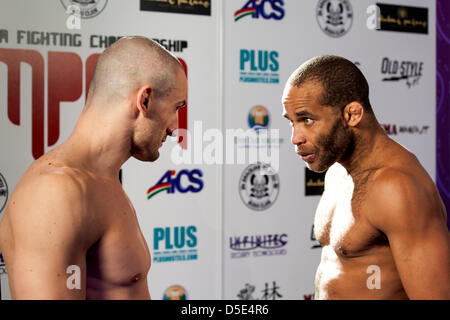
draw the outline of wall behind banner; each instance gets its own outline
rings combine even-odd
[[[450,212],[450,22],[450,5],[449,1],[443,0],[438,0],[436,9],[437,51],[437,76],[436,93],[437,123],[437,156],[436,183],[441,195],[443,201],[447,209],[447,213]],[[450,219],[447,219],[447,226],[450,231]]]
[[[375,14],[367,8],[375,2],[367,0],[254,0],[200,1],[192,6],[152,0],[132,1],[103,0],[82,5],[78,14],[73,0],[49,1],[3,0],[0,5],[0,147],[0,218],[5,203],[28,166],[38,157],[66,140],[70,134],[83,107],[88,84],[99,53],[121,36],[142,35],[156,40],[173,52],[185,65],[189,83],[187,108],[180,114],[180,127],[190,130],[191,138],[183,150],[175,140],[161,148],[161,157],[156,163],[143,163],[131,158],[122,168],[123,186],[135,208],[138,219],[152,255],[152,266],[148,276],[149,288],[153,299],[167,299],[183,291],[186,299],[312,299],[314,292],[314,275],[322,252],[312,232],[315,211],[323,186],[323,176],[310,173],[295,153],[290,140],[290,127],[281,114],[281,97],[285,82],[292,71],[309,58],[324,53],[344,56],[359,66],[369,82],[371,101],[378,119],[391,137],[415,153],[432,178],[436,175],[436,115],[435,2],[426,0],[385,0],[380,2],[400,7],[382,7],[381,18],[389,10],[394,15],[405,12],[420,22],[407,30],[398,25],[380,25],[393,31],[376,30]],[[279,171],[273,175],[258,175],[262,163],[227,161],[227,143],[237,151],[253,152],[259,149],[258,141],[264,141],[273,154],[279,154]],[[6,270],[0,260],[1,299],[10,299]],[[223,153],[213,165],[203,155],[216,145]],[[226,136],[226,129],[249,130],[253,135],[244,138]],[[172,155],[181,152],[191,161],[175,165]],[[222,134],[210,137],[206,130],[218,128]],[[272,129],[279,129],[279,135],[264,136]],[[170,189],[164,189],[164,183],[169,183]]]

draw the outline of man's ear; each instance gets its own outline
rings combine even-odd
[[[149,110],[152,97],[152,88],[149,84],[145,86],[141,87],[138,91],[136,99],[137,99],[136,103],[137,109],[138,107],[139,112],[147,113]]]
[[[345,106],[344,111],[343,109],[344,114],[344,118],[349,127],[353,127],[357,126],[360,122],[361,121],[364,114],[364,109],[360,103],[356,102],[351,102]]]

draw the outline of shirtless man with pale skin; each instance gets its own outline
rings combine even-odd
[[[285,117],[290,121],[292,128],[292,141],[299,155],[310,169],[316,172],[327,172],[325,178],[325,190],[317,209],[314,224],[315,234],[323,249],[315,280],[315,299],[450,299],[450,239],[446,224],[446,211],[435,185],[414,154],[389,138],[377,121],[369,102],[369,91],[367,82],[360,70],[348,60],[334,56],[321,56],[308,60],[292,74],[286,84],[282,99]]]
[[[177,129],[177,110],[185,105],[187,90],[187,80],[182,66],[174,56],[153,41],[142,37],[121,38],[100,55],[90,87],[85,107],[69,139],[34,162],[28,169],[16,187],[9,201],[3,218],[0,223],[0,247],[8,272],[12,299],[150,299],[147,281],[151,260],[150,253],[137,221],[135,211],[118,179],[119,170],[124,162],[131,157],[144,161],[155,161],[159,156],[159,149],[167,136]],[[67,281],[70,276],[66,271],[70,265],[79,266],[81,273],[81,289],[69,289]]]

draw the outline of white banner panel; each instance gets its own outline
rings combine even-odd
[[[304,164],[296,154],[290,140],[290,126],[282,116],[281,97],[286,80],[295,69],[308,59],[321,54],[340,55],[354,62],[359,66],[369,82],[371,102],[378,120],[387,130],[391,137],[415,153],[432,178],[435,172],[435,3],[428,1],[384,1],[398,6],[394,13],[403,5],[422,7],[428,9],[427,34],[375,30],[371,24],[375,19],[369,8],[375,2],[358,0],[260,1],[234,0],[225,2],[224,15],[224,110],[225,128],[280,129],[278,189],[273,187],[274,182],[261,175],[252,175],[245,171],[247,165],[225,166],[224,183],[224,299],[311,299],[314,293],[314,277],[320,258],[321,249],[312,233],[315,210],[319,200],[320,186],[324,178],[307,171]],[[243,188],[246,194],[245,200],[239,195]],[[249,206],[252,201],[266,204]],[[250,174],[246,184],[241,177]],[[259,116],[252,110],[257,107]]]
[[[139,222],[152,256],[152,264],[148,278],[152,299],[312,299],[314,294],[314,276],[320,260],[321,250],[312,232],[315,212],[323,185],[323,176],[308,171],[290,143],[291,128],[282,115],[281,97],[286,80],[297,67],[309,58],[323,54],[340,55],[356,63],[368,80],[372,106],[379,121],[391,137],[415,153],[433,180],[435,175],[435,2],[424,0],[380,0],[379,6],[392,5],[393,15],[404,14],[404,6],[419,7],[418,11],[405,11],[416,18],[414,26],[401,26],[383,17],[392,30],[377,30],[376,17],[370,0],[256,0],[198,1],[192,4],[172,5],[168,2],[152,0],[76,2],[71,0],[53,1],[3,0],[0,5],[0,146],[0,218],[8,198],[28,166],[38,157],[67,139],[83,107],[86,91],[98,54],[121,36],[142,35],[156,40],[180,58],[188,74],[188,107],[179,113],[180,127],[189,129],[190,138],[183,153],[175,141],[166,142],[156,163],[143,163],[131,158],[122,168],[123,186],[135,208]],[[2,299],[9,299],[6,268],[0,263]],[[260,174],[269,170],[275,168],[278,174]]]

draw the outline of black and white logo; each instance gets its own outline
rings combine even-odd
[[[100,14],[107,5],[108,0],[61,0],[62,4],[66,10],[71,9],[79,15],[82,19],[92,18]]]
[[[229,245],[232,252],[231,254],[231,258],[246,258],[251,256],[256,257],[283,255],[287,254],[286,246],[288,242],[288,235],[285,233],[281,234],[275,233],[274,234],[254,235],[233,236],[229,238]]]
[[[395,82],[405,81],[408,88],[418,85],[423,73],[424,63],[420,61],[401,61],[384,57],[381,64],[381,72],[383,76],[382,81]]]
[[[275,202],[279,192],[279,177],[270,165],[258,162],[258,163],[249,165],[243,172],[240,178],[239,185],[239,192],[242,200],[247,207],[253,210],[260,211],[267,209]]]
[[[348,32],[351,27],[353,19],[353,10],[351,4],[348,0],[319,0],[316,11],[317,19],[318,23],[321,28],[327,35],[335,38],[340,37],[344,35]]]
[[[7,272],[4,259],[3,258],[1,251],[0,253],[0,275],[5,274],[7,274]]]
[[[6,180],[2,174],[0,172],[0,213],[2,212],[5,206],[8,199],[8,187],[6,181]]]
[[[272,281],[272,285],[270,282],[265,282],[264,289],[262,290],[256,290],[256,286],[248,283],[246,283],[244,288],[240,290],[237,296],[239,300],[275,300],[283,297],[279,290],[280,286],[277,285],[276,281]],[[262,292],[260,296],[258,292]]]

